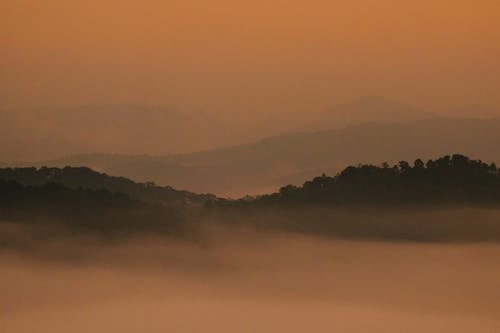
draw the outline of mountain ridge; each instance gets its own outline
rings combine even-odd
[[[322,173],[335,173],[347,164],[394,162],[418,156],[427,159],[459,151],[474,158],[496,161],[500,161],[500,153],[497,148],[497,142],[500,142],[500,119],[446,118],[429,119],[387,124],[379,124],[375,123],[349,126],[338,130],[308,132],[304,131],[269,137],[250,143],[213,150],[186,154],[155,156],[141,155],[133,156],[114,154],[102,154],[80,155],[33,164],[40,166],[86,166],[111,174],[124,176],[140,182],[154,181],[156,183],[199,192],[215,193],[221,196],[234,196],[249,194],[259,194],[278,189],[284,183],[298,184],[309,178]]]

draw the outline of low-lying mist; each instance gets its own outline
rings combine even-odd
[[[78,234],[43,225],[32,226],[4,223],[0,227],[3,245],[0,251],[0,326],[3,332],[197,332],[429,332],[491,332],[500,330],[500,291],[497,286],[500,279],[500,243],[404,242],[357,240],[312,236],[296,232],[283,232],[213,223],[192,237],[188,238],[142,234],[113,239],[91,234]]]

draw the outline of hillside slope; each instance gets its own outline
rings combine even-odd
[[[16,182],[25,186],[40,186],[50,183],[60,184],[70,189],[76,189],[105,190],[115,193],[122,193],[136,200],[152,203],[158,203],[164,205],[169,205],[191,203],[195,203],[200,204],[211,201],[216,200],[215,196],[207,194],[206,195],[183,191],[176,190],[168,186],[157,186],[152,183],[138,183],[126,178],[110,176],[104,173],[100,173],[86,167],[77,167],[51,168],[43,167],[39,168],[31,167],[23,168],[0,168],[0,180]]]

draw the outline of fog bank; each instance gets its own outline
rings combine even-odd
[[[428,244],[327,240],[296,235],[231,230],[214,232],[212,236],[192,242],[147,237],[110,244],[95,240],[73,238],[51,242],[50,246],[34,246],[35,255],[29,251],[3,250],[0,256],[0,320],[4,332],[126,332],[149,331],[196,332],[330,332],[335,329],[344,332],[370,331],[375,332],[484,332],[499,330],[500,293],[498,289],[500,245],[494,244]],[[50,251],[59,245],[60,252]]]

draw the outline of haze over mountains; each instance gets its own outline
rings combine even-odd
[[[306,121],[301,117],[286,116],[276,113],[254,123],[243,124],[244,120],[220,120],[202,112],[192,113],[178,112],[163,108],[131,107],[93,107],[74,109],[56,109],[49,112],[33,111],[9,119],[9,113],[4,113],[2,125],[6,136],[14,136],[17,140],[2,140],[3,156],[18,156],[18,160],[34,161],[38,159],[43,162],[7,163],[11,165],[86,166],[114,175],[127,177],[142,182],[150,181],[192,191],[236,197],[247,194],[257,194],[269,192],[289,183],[299,184],[306,179],[321,173],[336,174],[345,164],[393,162],[418,155],[427,158],[459,152],[475,157],[499,161],[495,143],[500,140],[498,119],[441,118],[436,114],[419,110],[401,103],[374,96],[365,96],[336,106],[329,110],[312,114]],[[3,162],[11,162],[17,158],[4,158]],[[165,154],[174,151],[185,152],[178,154]],[[463,110],[460,115],[468,114]],[[68,157],[54,158],[63,155]]]
[[[420,156],[425,159],[456,152],[461,152],[474,158],[495,161],[500,161],[500,152],[497,147],[500,140],[500,119],[483,120],[473,119],[452,119],[442,118],[387,124],[369,124],[353,126],[338,130],[295,133],[272,137],[248,144],[198,153],[164,156],[136,156],[97,154],[75,156],[40,163],[52,166],[88,166],[110,174],[124,176],[139,181],[153,181],[160,184],[202,193],[208,192],[224,196],[234,196],[270,192],[285,184],[300,184],[306,179],[322,173],[333,175],[346,164],[394,162],[401,160],[410,160],[415,156]]]
[[[6,138],[1,145],[3,159],[30,160],[53,158],[77,152],[84,153],[99,151],[103,152],[140,153],[156,154],[212,148],[221,145],[227,135],[225,126],[217,119],[201,111],[192,112],[166,107],[148,107],[137,105],[103,105],[101,106],[73,107],[64,108],[0,111],[1,122],[0,127]]]
[[[364,96],[323,110],[311,108],[308,113],[296,113],[292,111],[278,110],[261,115],[257,113],[220,116],[200,109],[185,109],[173,106],[103,105],[80,107],[68,107],[21,109],[0,108],[0,128],[4,139],[0,144],[0,161],[27,161],[46,160],[73,154],[100,153],[115,153],[133,155],[162,155],[206,150],[252,142],[262,138],[294,131],[310,131],[339,129],[347,126],[372,122],[381,123],[427,119],[436,115],[430,112],[419,110],[401,103],[374,96]],[[464,108],[455,112],[463,117],[475,115],[476,108]],[[490,115],[495,113],[489,110]]]
[[[437,115],[433,113],[420,110],[399,102],[390,100],[377,96],[362,96],[362,97],[343,103],[337,105],[326,111],[322,112],[309,122],[305,127],[306,130],[324,130],[337,129],[352,125],[367,123],[386,123],[399,122],[431,118]]]
[[[500,0],[461,1],[453,0],[277,0],[0,0],[0,333],[134,333],[138,332],[209,333],[361,333],[441,333],[500,332],[500,42]]]

